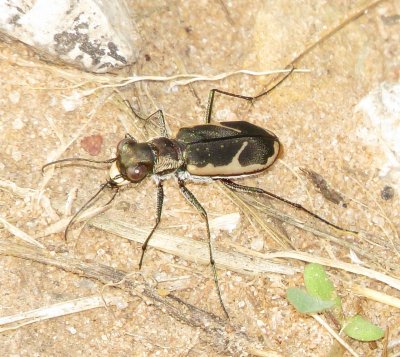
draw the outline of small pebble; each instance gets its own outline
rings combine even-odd
[[[12,159],[15,161],[20,161],[22,157],[22,156],[21,152],[17,150],[13,150],[12,153]]]
[[[73,111],[82,104],[82,101],[81,94],[77,92],[76,92],[72,94],[72,95],[61,100],[61,104],[66,112],[70,112]]]
[[[19,102],[20,98],[20,93],[17,91],[13,91],[9,93],[9,99],[13,104],[17,104]]]
[[[22,120],[20,119],[22,118],[17,117],[13,122],[12,124],[13,128],[13,129],[18,130],[22,129],[24,126],[24,124]]]
[[[73,327],[72,326],[68,326],[67,329],[72,335],[76,334],[77,330]]]
[[[264,240],[260,237],[255,237],[257,238],[252,239],[251,244],[250,242],[251,249],[257,251],[261,251],[263,248],[264,244]]]
[[[384,200],[389,200],[393,198],[395,191],[393,187],[387,185],[382,189],[381,194],[381,198]]]
[[[81,147],[92,156],[97,156],[101,151],[103,142],[103,138],[101,135],[97,134],[96,135],[92,135],[84,137],[81,141]]]

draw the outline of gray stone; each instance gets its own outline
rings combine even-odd
[[[133,10],[128,8],[124,0],[111,1],[91,0],[80,1],[76,0],[11,0],[0,0],[0,31],[7,36],[25,43],[31,46],[50,60],[57,61],[61,60],[89,71],[96,72],[106,72],[112,69],[134,63],[137,58],[139,43],[139,36],[129,12]]]

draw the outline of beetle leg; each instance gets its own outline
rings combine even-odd
[[[160,133],[162,137],[164,137],[169,138],[169,137],[166,126],[163,111],[160,109],[158,110],[152,114],[147,118],[145,119],[147,120],[153,116],[157,116],[157,118],[159,122]]]
[[[137,117],[145,122],[145,124],[146,124],[148,120],[152,118],[153,116],[157,116],[161,136],[169,138],[169,136],[166,127],[163,111],[160,109],[151,114],[147,117],[145,117],[141,116],[138,112],[134,110],[131,104],[128,100],[123,101],[126,102],[130,109],[134,114]]]
[[[156,229],[159,223],[160,223],[163,204],[164,197],[164,193],[162,183],[160,180],[157,186],[157,213],[155,225],[153,227],[150,233],[145,240],[142,246],[142,252],[139,263],[139,270],[141,269],[144,256],[149,241]]]
[[[297,203],[292,202],[275,194],[256,187],[246,186],[238,184],[228,179],[220,179],[219,181],[225,185],[225,186],[234,191],[246,193],[261,194],[277,200],[279,200],[295,208],[303,211],[315,218],[328,225],[338,230],[355,234],[359,233],[356,231],[348,230],[338,226],[328,221]]]
[[[66,227],[64,233],[64,240],[67,241],[67,238],[69,230],[75,222],[80,214],[90,207],[98,197],[103,191],[104,189],[109,188],[114,188],[116,187],[116,191],[114,193],[112,197],[105,205],[106,206],[112,202],[119,191],[118,187],[115,186],[111,183],[110,182],[106,182],[100,186],[100,189],[74,214],[69,222]]]
[[[188,202],[194,206],[198,211],[201,215],[205,221],[206,225],[208,243],[209,251],[210,263],[213,271],[214,279],[215,284],[220,303],[225,315],[229,320],[229,316],[223,302],[221,293],[219,285],[216,267],[213,255],[213,251],[210,233],[208,218],[207,213],[200,203],[198,201],[191,191],[188,190],[185,185],[183,180],[178,180],[179,186],[181,192]]]
[[[214,97],[216,92],[222,94],[233,97],[253,102],[259,98],[269,93],[276,88],[294,71],[294,67],[292,66],[289,72],[288,72],[275,84],[269,89],[255,96],[248,96],[236,94],[229,92],[223,91],[218,89],[214,89],[210,90],[206,112],[206,116],[205,119],[207,125],[211,122],[212,111],[214,102]]]

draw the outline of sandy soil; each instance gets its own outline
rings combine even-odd
[[[302,285],[303,261],[285,258],[274,261],[299,272],[293,275],[273,273],[235,272],[220,266],[219,277],[223,298],[231,317],[229,323],[224,318],[217,298],[210,266],[193,261],[149,247],[141,274],[135,274],[142,246],[92,226],[90,222],[75,225],[65,243],[62,232],[43,236],[49,226],[69,215],[65,213],[67,197],[73,197],[73,213],[91,197],[106,178],[108,172],[80,166],[66,166],[42,176],[41,167],[59,151],[61,157],[90,157],[98,160],[112,157],[117,143],[127,130],[141,141],[157,134],[152,123],[143,128],[143,123],[134,119],[120,99],[128,99],[144,115],[163,108],[170,131],[175,134],[179,127],[202,123],[209,89],[218,88],[239,94],[255,95],[265,89],[271,78],[239,75],[218,82],[202,82],[170,88],[169,83],[145,82],[117,89],[104,88],[85,96],[83,91],[99,86],[99,77],[42,61],[32,50],[19,43],[0,43],[0,143],[0,214],[3,219],[34,238],[46,247],[47,262],[34,255],[22,254],[15,244],[25,244],[5,227],[0,228],[1,245],[0,268],[0,316],[7,316],[76,299],[107,294],[114,303],[106,309],[99,300],[99,307],[3,331],[0,335],[0,355],[6,356],[200,356],[254,354],[293,356],[326,356],[333,347],[332,336],[311,317],[299,314],[285,299],[287,287]],[[399,82],[400,6],[394,1],[387,1],[356,19],[306,54],[295,65],[311,72],[293,74],[277,89],[251,106],[243,101],[217,97],[214,120],[247,120],[274,131],[285,147],[284,156],[267,173],[243,180],[247,184],[264,188],[305,206],[336,224],[363,232],[360,237],[339,234],[299,212],[279,203],[271,202],[274,207],[338,237],[338,242],[322,238],[271,218],[255,209],[260,220],[290,239],[291,247],[277,244],[249,211],[242,212],[216,185],[191,184],[190,188],[207,210],[211,220],[230,213],[240,213],[240,219],[232,230],[212,229],[217,250],[231,252],[246,248],[245,255],[291,250],[357,264],[341,241],[350,244],[366,267],[398,278],[399,256],[391,243],[399,245],[393,227],[398,229],[400,221],[398,183],[389,175],[379,175],[386,160],[383,147],[364,144],[361,129],[369,126],[366,116],[356,109],[362,98],[385,82]],[[130,75],[192,73],[210,75],[242,69],[266,70],[283,68],[331,29],[364,4],[360,1],[311,2],[269,1],[223,1],[130,1],[144,43],[138,63],[117,74]],[[362,285],[399,298],[399,291],[372,278],[328,267],[328,272],[342,297],[346,314],[361,313],[383,328],[389,328],[389,355],[399,354],[400,314],[398,309],[357,295],[352,286]],[[155,215],[155,186],[149,179],[139,186],[124,190],[103,217],[103,222],[117,218],[139,229],[150,229]],[[166,197],[160,233],[201,241],[205,236],[205,227],[199,216],[182,198],[174,181],[165,184]],[[329,202],[298,169],[315,170],[343,197],[347,207]],[[380,356],[385,346],[385,342],[365,343],[345,339],[361,356]],[[131,273],[134,284],[103,288],[110,270],[118,277],[121,272]],[[394,187],[394,197],[387,200],[380,198],[384,186]],[[83,264],[91,264],[102,272],[72,265],[72,259]],[[169,304],[178,303],[170,294],[193,306],[178,305],[175,310]],[[111,196],[108,192],[96,205],[101,206]],[[87,79],[90,83],[78,88],[72,88]],[[390,219],[392,226],[382,216],[382,212]]]

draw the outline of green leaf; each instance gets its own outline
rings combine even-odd
[[[298,288],[289,288],[287,292],[287,298],[290,303],[300,312],[305,313],[317,313],[329,309],[335,305],[335,301],[331,300],[325,301],[322,300],[317,297],[312,296],[302,289]]]
[[[384,336],[384,330],[368,321],[361,316],[357,315],[348,320],[343,330],[346,335],[354,339],[365,342],[378,340]]]
[[[323,266],[315,263],[311,263],[306,266],[304,270],[304,279],[307,292],[311,295],[325,301],[328,300],[334,300],[336,297],[336,293],[333,284],[329,278]]]

